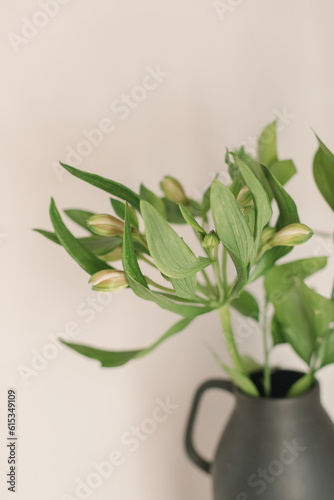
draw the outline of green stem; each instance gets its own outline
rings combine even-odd
[[[230,313],[229,304],[224,305],[218,309],[227,347],[232,361],[236,369],[241,373],[245,374],[245,370],[244,368],[242,359],[238,351],[235,340],[232,328]]]
[[[217,245],[214,249],[214,260],[213,267],[215,274],[217,282],[219,294],[219,299],[221,302],[224,296],[224,289],[222,280],[221,275],[218,257],[218,247]]]
[[[141,254],[137,257],[141,260],[145,262],[156,269],[156,267],[154,263],[148,259],[142,254]]]
[[[266,301],[264,310],[263,327],[264,352],[265,353],[264,376],[264,391],[266,397],[270,397],[271,393],[271,372],[269,360],[268,336],[268,327],[267,329],[268,323],[268,302]]]
[[[226,247],[223,247],[222,264],[222,276],[223,282],[224,296],[225,299],[228,294],[228,289],[227,270],[227,262],[228,254],[225,248]]]
[[[216,290],[214,286],[211,282],[211,281],[208,276],[205,270],[202,270],[201,272],[209,289],[211,290],[214,296],[215,298],[216,296]]]
[[[147,282],[154,287],[166,292],[175,294],[175,290],[158,284],[148,277],[145,277]]]

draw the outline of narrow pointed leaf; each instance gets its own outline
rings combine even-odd
[[[167,214],[166,210],[165,205],[162,199],[160,198],[154,193],[147,188],[142,184],[141,183],[140,190],[140,199],[148,202],[151,203],[162,216],[166,219],[167,219]]]
[[[134,359],[142,357],[150,353],[151,352],[162,343],[169,338],[185,329],[193,320],[193,318],[184,318],[168,329],[166,333],[159,338],[158,340],[148,347],[141,349],[126,351],[108,351],[85,345],[62,341],[62,343],[79,353],[85,356],[99,361],[103,367],[119,367]]]
[[[243,161],[236,157],[235,161],[245,182],[253,196],[255,208],[255,220],[254,243],[252,255],[253,259],[255,258],[258,249],[263,228],[269,221],[272,215],[272,208],[267,194],[264,188],[250,169]]]
[[[121,246],[122,242],[122,238],[116,237],[103,237],[96,235],[91,236],[76,238],[84,247],[92,252],[97,255],[104,255]],[[44,236],[51,241],[57,244],[62,245],[55,233],[48,231],[39,229],[35,229],[35,231]]]
[[[218,236],[228,251],[239,259],[244,265],[248,265],[251,250],[253,245],[253,239],[251,233],[247,224],[234,197],[231,193],[228,188],[218,181],[214,181],[211,190],[211,204],[213,217]]]
[[[125,204],[119,200],[112,198],[110,198],[111,203],[116,215],[121,219],[124,220],[125,218]],[[139,225],[138,218],[136,213],[135,210],[130,207],[129,208],[129,213],[131,225],[137,229],[138,229]]]
[[[310,390],[314,384],[315,381],[314,372],[312,371],[306,374],[294,383],[288,392],[287,397],[290,398],[301,396],[303,394],[304,394]]]
[[[173,278],[184,278],[192,275],[195,283],[196,278],[195,274],[203,269],[212,263],[211,259],[200,257],[196,258],[194,254],[178,234],[172,229],[168,223],[150,203],[143,201],[141,203],[141,212],[144,220],[147,240],[150,253],[156,265],[161,272],[167,276]]]
[[[206,232],[200,225],[192,215],[188,209],[181,204],[179,204],[180,210],[186,222],[198,232],[199,234],[206,235]]]
[[[133,206],[139,210],[139,205],[140,199],[138,195],[130,189],[123,185],[114,181],[108,179],[100,176],[96,174],[89,173],[75,168],[60,162],[60,165],[66,170],[74,176],[117,197],[126,201]]]
[[[53,242],[57,244],[61,244],[57,236],[54,232],[49,231],[40,229],[34,229],[34,231],[40,234],[48,239]]]
[[[258,153],[259,161],[269,167],[272,164],[278,160],[277,153],[276,127],[276,121],[267,126],[262,132],[258,140]]]
[[[297,208],[293,200],[280,183],[275,177],[273,173],[266,167],[262,164],[262,169],[271,187],[273,194],[278,206],[280,214],[276,225],[277,231],[284,227],[290,224],[300,222],[298,214]]]
[[[215,359],[220,366],[230,377],[233,382],[240,390],[249,395],[255,397],[259,397],[259,392],[257,388],[250,378],[245,374],[234,368],[230,367],[224,363],[222,361],[217,353],[211,348],[210,349]]]
[[[184,224],[186,223],[182,215],[178,204],[172,201],[165,197],[163,197],[162,200],[163,201],[167,217],[167,221],[172,224]]]
[[[296,167],[294,163],[290,158],[286,160],[282,160],[275,162],[271,164],[269,169],[270,171],[282,186],[286,184],[297,172]]]
[[[82,227],[90,232],[91,232],[91,229],[87,225],[87,221],[91,216],[96,215],[92,212],[86,211],[78,209],[67,209],[63,211],[65,212],[65,214],[73,221]]]
[[[50,217],[57,237],[64,248],[71,256],[85,271],[91,275],[101,270],[111,268],[108,264],[102,261],[86,248],[72,235],[63,222],[53,199],[52,198],[50,206]]]
[[[313,173],[315,181],[319,190],[323,197],[334,212],[334,155],[325,145],[320,139],[321,138],[317,137],[319,144],[319,148],[315,156],[313,164]]]
[[[155,292],[149,289],[145,279],[140,270],[136,256],[134,251],[134,247],[131,235],[131,229],[129,219],[126,211],[124,236],[123,240],[122,257],[123,265],[127,280],[133,292],[139,297],[145,300],[153,301],[162,308],[180,315],[184,317],[194,317],[209,312],[214,308],[211,307],[201,307],[177,302],[161,293]]]

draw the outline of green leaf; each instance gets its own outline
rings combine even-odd
[[[196,281],[196,273],[202,270],[212,263],[211,259],[200,257],[196,258],[194,254],[178,234],[170,227],[168,223],[150,203],[142,201],[140,206],[145,225],[147,241],[150,253],[158,269],[165,275],[172,278],[184,278],[192,275],[194,284]]]
[[[142,349],[126,351],[108,351],[95,348],[90,346],[67,342],[62,340],[62,343],[79,353],[85,356],[99,361],[103,367],[119,367],[134,359],[142,357],[151,352],[163,342],[174,335],[185,329],[193,320],[193,318],[183,318],[171,327],[166,333],[150,346]]]
[[[163,197],[162,200],[164,204],[167,216],[167,219],[169,223],[176,224],[185,224],[185,221],[182,215],[178,204],[172,201],[165,197]]]
[[[96,235],[92,235],[94,236],[79,238],[77,239],[85,248],[93,252],[94,254],[102,256],[112,251],[122,245],[122,238],[118,237],[103,237]]]
[[[131,288],[136,295],[145,300],[153,301],[162,308],[170,311],[185,317],[194,317],[209,312],[214,308],[211,307],[199,307],[182,303],[178,303],[162,294],[151,290],[148,287],[145,279],[140,270],[137,259],[135,254],[134,247],[131,235],[131,228],[129,218],[126,211],[124,236],[123,241],[122,256],[123,266],[128,283]]]
[[[212,214],[216,230],[221,241],[230,255],[236,267],[238,275],[238,283],[235,291],[239,290],[245,285],[248,276],[247,267],[253,247],[253,238],[246,221],[241,213],[238,205],[233,195],[228,188],[218,181],[213,181],[211,189],[211,204]]]
[[[130,189],[123,185],[114,181],[107,179],[96,174],[89,173],[72,167],[60,162],[60,165],[66,170],[74,176],[103,190],[114,196],[115,196],[124,200],[139,210],[140,199],[138,195]]]
[[[292,251],[293,247],[279,246],[280,247],[275,247],[265,252],[253,268],[250,275],[248,282],[250,283],[254,281],[265,274],[268,270],[272,268],[273,266],[278,260]]]
[[[222,361],[216,351],[209,347],[210,350],[215,359],[220,366],[230,377],[233,382],[240,390],[249,395],[254,397],[258,397],[260,396],[259,392],[257,388],[250,378],[245,374],[234,368],[230,367],[224,363]]]
[[[38,229],[34,229],[34,231],[40,234],[56,244],[60,244],[60,242],[58,238],[54,232],[51,232],[46,230]]]
[[[142,184],[141,183],[140,190],[140,199],[148,202],[151,203],[162,216],[166,219],[167,219],[167,214],[165,206],[164,201],[151,191]]]
[[[243,365],[247,374],[251,374],[258,371],[263,370],[263,365],[259,364],[256,360],[251,357],[247,355],[243,355],[242,358]]]
[[[320,349],[321,353],[320,358],[321,368],[328,365],[334,363],[334,330],[333,326],[327,330],[323,336],[324,337],[317,339],[320,344]]]
[[[196,220],[192,215],[188,209],[181,204],[179,204],[180,210],[185,221],[192,227],[200,234],[204,236],[206,235],[206,231],[200,226]]]
[[[253,246],[252,258],[254,259],[257,253],[263,228],[269,221],[272,215],[272,210],[268,196],[264,188],[250,169],[243,161],[236,157],[235,160],[240,172],[254,199],[255,211],[255,226],[254,237],[255,243]]]
[[[320,266],[321,260],[317,262],[313,259],[306,259],[297,262],[294,268],[293,263],[275,267],[267,273],[265,280],[265,286],[268,298],[274,305],[276,318],[281,326],[281,333],[286,341],[291,345],[296,352],[305,362],[309,363],[316,347],[318,337],[322,336],[328,329],[329,325],[334,319],[334,302],[318,294],[313,290],[307,287],[302,280],[313,272],[315,268]],[[305,265],[306,261],[312,262],[312,268]]]
[[[178,296],[182,298],[197,300],[195,291],[196,289],[196,281],[194,281],[193,276],[192,276],[180,279],[171,278],[170,280],[175,291],[177,295]]]
[[[276,225],[276,229],[279,230],[288,225],[294,223],[300,222],[298,214],[297,208],[293,200],[273,174],[268,168],[262,165],[262,169],[265,176],[273,192],[273,194],[278,206],[280,214]]]
[[[96,215],[92,212],[86,211],[78,209],[67,209],[63,211],[69,218],[80,226],[87,230],[91,233],[91,229],[87,226],[87,221],[91,216]]]
[[[210,200],[211,184],[205,191],[202,199],[201,208],[202,218],[205,220],[203,221],[207,221],[207,213],[209,212],[210,208]]]
[[[270,165],[270,171],[277,180],[282,186],[286,184],[297,172],[294,162],[290,159],[285,160],[281,160],[274,163]]]
[[[56,207],[54,200],[52,198],[50,206],[50,213],[51,221],[58,239],[62,245],[75,261],[87,272],[91,275],[101,270],[111,268],[108,264],[102,261],[80,243],[71,233],[64,224]]]
[[[97,255],[104,255],[121,246],[122,242],[122,238],[118,237],[103,237],[96,235],[86,237],[76,238],[77,241],[81,243],[84,247],[92,252]],[[57,244],[62,245],[57,236],[54,232],[47,231],[39,229],[33,230],[44,236],[51,241]],[[142,251],[141,246],[139,251]]]
[[[328,258],[324,256],[322,257],[315,257],[302,259],[275,266],[267,273],[264,283],[268,294],[272,290],[284,291],[288,290],[295,285],[295,276],[301,281],[326,267]]]
[[[310,372],[306,374],[294,383],[290,389],[287,394],[287,397],[290,398],[301,396],[303,394],[304,394],[310,390],[314,384],[315,379],[313,370]]]
[[[287,342],[286,340],[286,336],[283,328],[281,324],[278,320],[275,314],[272,318],[271,325],[271,334],[274,346]]]
[[[314,158],[313,167],[313,173],[315,181],[320,192],[333,211],[334,211],[334,155],[317,136],[319,144],[319,148]]]
[[[258,140],[258,150],[259,162],[269,166],[274,163],[278,161],[277,152],[276,127],[276,121],[267,126],[262,132]]]
[[[231,306],[244,316],[249,317],[259,322],[259,315],[260,313],[258,304],[256,300],[253,295],[248,292],[244,290],[240,293],[239,297],[231,301]]]
[[[250,156],[245,153],[243,149],[238,151],[237,156],[250,168],[257,178],[261,183],[266,191],[270,200],[273,198],[272,190],[265,176],[261,167],[260,163],[255,160]],[[296,168],[291,160],[283,160],[274,163],[268,167],[280,184],[283,185],[296,173]]]
[[[116,215],[121,219],[124,220],[125,218],[125,204],[122,202],[116,199],[112,198],[110,198],[111,203]],[[139,228],[139,224],[137,215],[136,214],[135,210],[130,207],[129,208],[129,214],[131,225],[137,229]]]

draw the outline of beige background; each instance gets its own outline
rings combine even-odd
[[[224,146],[235,147],[245,142],[250,148],[262,127],[278,116],[280,125],[279,146],[281,157],[294,157],[300,174],[289,183],[289,190],[298,203],[302,221],[321,230],[332,231],[332,215],[313,184],[311,166],[316,143],[311,126],[333,150],[333,3],[328,0],[243,0],[227,0],[216,4],[211,0],[155,1],[151,0],[95,1],[64,1],[46,15],[40,14],[43,2],[20,0],[13,3],[1,2],[1,134],[2,144],[1,221],[2,335],[1,364],[3,368],[1,402],[3,410],[8,386],[18,389],[19,475],[17,500],[74,499],[77,477],[84,481],[95,471],[93,463],[105,461],[113,450],[120,450],[124,462],[87,497],[95,500],[197,499],[210,498],[210,480],[186,459],[182,442],[186,418],[194,389],[206,378],[221,375],[205,344],[213,346],[228,361],[216,314],[200,318],[185,332],[146,358],[116,370],[102,370],[97,364],[60,347],[46,347],[55,337],[74,327],[79,341],[112,348],[138,347],[151,342],[175,320],[173,315],[135,297],[129,290],[110,297],[110,303],[101,305],[87,283],[87,275],[59,248],[31,231],[32,227],[52,228],[47,214],[51,194],[60,208],[76,207],[108,212],[108,195],[58,170],[56,160],[65,160],[69,148],[77,149],[85,138],[83,130],[92,131],[106,118],[113,120],[114,130],[77,161],[79,167],[117,180],[137,190],[141,181],[154,190],[165,173],[177,176],[187,187],[188,194],[196,198],[217,171],[224,177]],[[198,427],[198,446],[210,458],[221,429],[232,407],[232,399],[215,392],[206,397]],[[168,398],[179,407],[133,452],[121,442],[122,434],[151,416],[159,399]],[[322,372],[324,405],[334,418],[333,366]],[[333,254],[332,242],[316,237],[294,255]],[[144,95],[137,89],[148,71],[159,66],[165,74],[157,88]],[[262,359],[260,334],[254,326],[240,348]],[[330,293],[334,266],[312,278],[314,286],[324,293]],[[142,100],[133,110],[114,111],[120,95],[132,92]],[[278,349],[273,359],[287,366],[302,366],[287,347]],[[21,377],[22,367],[31,368],[45,348],[51,359],[39,362],[37,372]],[[7,469],[4,442],[1,449],[1,489]],[[2,410],[1,427],[5,431],[5,414]],[[33,21],[41,26],[36,30],[28,24]],[[234,317],[236,327],[240,326],[240,318]]]

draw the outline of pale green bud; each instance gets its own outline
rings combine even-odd
[[[168,199],[176,203],[180,203],[184,205],[187,205],[189,201],[185,194],[184,190],[180,183],[174,178],[170,176],[165,176],[161,182],[160,186],[163,192]]]
[[[128,285],[124,272],[117,270],[109,269],[100,271],[92,275],[89,281],[92,286],[92,289],[96,291],[107,292],[114,292],[118,291],[127,287]]]
[[[268,241],[269,247],[280,246],[294,246],[305,242],[310,239],[314,232],[307,226],[303,224],[298,223],[294,223],[287,226],[283,228],[272,236]]]
[[[275,233],[275,229],[270,227],[265,227],[262,232],[261,236],[260,243],[261,246],[265,244]]]
[[[240,207],[242,213],[245,215],[251,210],[254,204],[253,198],[249,189],[248,186],[245,185],[240,191],[237,196],[236,200]]]
[[[111,215],[107,214],[97,214],[89,218],[87,222],[88,227],[96,234],[103,236],[119,236],[123,235],[124,231],[124,222]]]
[[[205,235],[204,240],[203,238],[202,244],[203,248],[210,249],[212,249],[218,246],[220,242],[220,241],[215,231],[211,231],[209,234]]]

